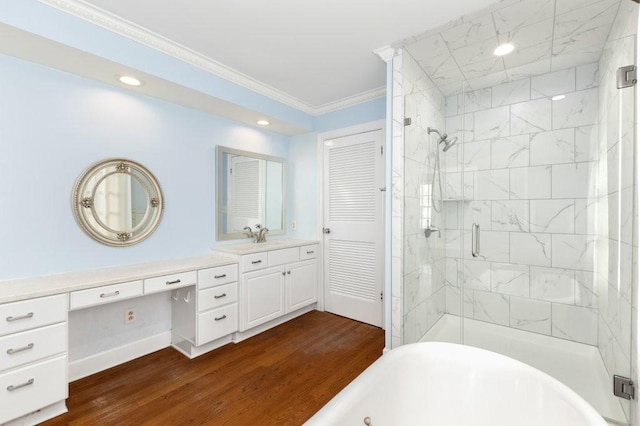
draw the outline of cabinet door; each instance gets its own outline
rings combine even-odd
[[[314,259],[286,265],[286,274],[287,312],[291,312],[298,309],[313,303],[317,302],[317,282],[318,278],[317,269],[317,261]]]
[[[284,297],[284,284],[285,278],[284,267],[275,267],[249,273],[242,274],[241,291],[241,312],[240,331],[244,331],[258,325],[259,325],[285,314]]]

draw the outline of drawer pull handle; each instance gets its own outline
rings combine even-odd
[[[253,264],[257,264],[262,263],[262,260],[258,260],[250,262]]]
[[[224,293],[220,295],[214,295],[214,299],[218,299],[223,298],[227,296],[226,293]]]
[[[175,279],[177,280],[170,281],[166,281],[166,285],[169,285],[178,284],[182,281],[179,279]]]
[[[286,272],[288,273],[286,274],[289,274],[290,276],[291,272],[290,270]]]
[[[6,321],[9,322],[11,322],[19,320],[32,318],[35,315],[33,314],[35,313],[31,312],[25,315],[15,317],[13,316],[6,317]]]
[[[223,275],[214,275],[215,280],[216,279],[224,278],[228,275],[224,274],[221,274]]]
[[[315,252],[312,250],[310,251],[305,252],[308,254],[312,254]]]
[[[34,345],[34,343],[31,343],[26,346],[20,348],[14,349],[13,348],[6,350],[7,354],[11,355],[16,353],[28,350],[33,349]]]
[[[111,293],[102,293],[100,294],[100,298],[106,298],[118,296],[120,293],[119,291],[115,291]]]
[[[27,381],[27,382],[17,385],[9,385],[6,389],[8,390],[7,391],[11,392],[24,387],[34,384],[34,379],[32,378]]]
[[[226,315],[222,315],[224,316],[214,318],[215,321],[219,321],[227,318],[227,316]]]

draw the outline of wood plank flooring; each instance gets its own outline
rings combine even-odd
[[[171,348],[165,349],[77,381],[70,384],[70,396],[67,401],[68,413],[44,423],[48,425],[261,425],[301,425],[382,354],[385,333],[381,329],[324,312],[313,311],[237,344],[230,344],[191,360]]]

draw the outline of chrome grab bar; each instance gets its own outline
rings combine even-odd
[[[480,227],[478,223],[474,223],[472,226],[472,244],[471,251],[472,257],[478,257],[480,252],[480,240],[479,235]]]

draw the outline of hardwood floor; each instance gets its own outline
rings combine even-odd
[[[70,384],[70,396],[67,401],[68,413],[44,423],[48,425],[180,425],[195,424],[228,425],[301,425],[382,354],[385,333],[381,329],[324,312],[313,311],[242,342],[228,345],[191,360],[171,348],[165,349],[77,381]]]

